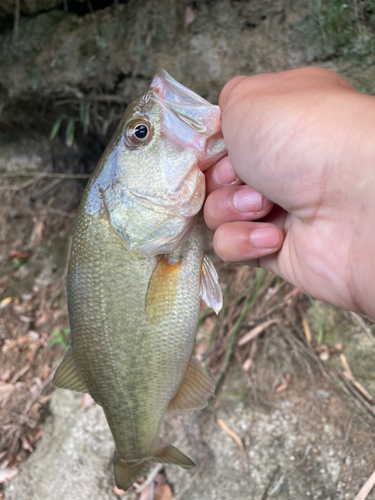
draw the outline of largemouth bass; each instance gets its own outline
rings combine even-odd
[[[223,303],[217,274],[211,262],[204,254],[204,225],[200,211],[205,197],[204,175],[200,171],[224,156],[225,149],[220,130],[220,109],[178,83],[163,70],[158,70],[146,92],[129,105],[114,135],[86,187],[79,210],[71,251],[68,276],[68,305],[71,329],[69,348],[54,377],[54,386],[89,393],[103,409],[115,442],[115,477],[117,486],[125,490],[155,462],[177,464],[186,468],[195,466],[194,462],[174,447],[158,438],[164,413],[199,409],[207,405],[207,397],[214,394],[214,384],[205,373],[198,361],[191,357],[198,318],[201,298],[218,313]]]

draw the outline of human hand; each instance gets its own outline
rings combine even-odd
[[[215,231],[214,248],[222,260],[260,266],[275,273],[314,297],[340,307],[368,314],[375,319],[375,98],[358,92],[341,77],[324,69],[311,67],[278,73],[234,78],[224,87],[219,101],[223,114],[223,134],[229,155],[206,172],[207,192],[204,214],[207,225]]]

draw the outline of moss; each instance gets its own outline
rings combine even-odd
[[[293,27],[299,35],[302,42],[310,53],[311,60],[325,60],[333,58],[344,58],[356,64],[367,64],[372,61],[375,47],[375,40],[373,34],[375,23],[375,0],[365,0],[361,2],[347,2],[343,0],[305,0],[308,7],[308,13],[301,22],[296,23]]]

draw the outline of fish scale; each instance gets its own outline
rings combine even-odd
[[[220,110],[173,80],[165,71],[159,69],[147,91],[129,105],[112,139],[86,187],[77,217],[68,271],[68,301],[71,335],[68,351],[54,378],[54,384],[58,387],[87,392],[102,406],[115,442],[115,477],[118,488],[127,489],[153,462],[177,464],[186,468],[194,467],[194,462],[174,447],[162,441],[159,436],[161,424],[166,411],[181,412],[204,407],[207,403],[206,398],[214,393],[214,385],[198,362],[191,357],[200,307],[200,296],[218,312],[223,304],[216,271],[204,252],[205,228],[201,212],[205,187],[198,163],[212,164],[226,153],[220,133]],[[140,136],[135,135],[139,123],[143,127]]]

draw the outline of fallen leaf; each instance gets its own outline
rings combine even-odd
[[[6,395],[12,392],[14,388],[13,384],[7,383],[0,383],[0,399],[4,397]]]
[[[225,421],[221,419],[217,419],[217,422],[220,427],[236,442],[239,447],[241,451],[244,451],[244,446],[242,441],[240,437],[227,425]]]
[[[277,392],[278,393],[283,391],[288,387],[291,377],[289,373],[286,373],[284,376],[284,381],[275,388],[275,392]]]
[[[33,450],[33,449],[29,442],[25,436],[21,436],[21,441],[22,447],[24,450],[32,452]]]
[[[5,297],[0,303],[0,308],[6,307],[8,305],[13,302],[17,303],[17,304],[19,303],[19,299],[16,297]]]
[[[18,474],[18,469],[10,468],[11,467],[8,467],[0,469],[0,484],[4,484],[5,483],[14,477]]]
[[[26,258],[30,255],[28,254],[30,253],[21,251],[16,250],[12,250],[10,253],[9,260]]]
[[[259,335],[267,328],[271,325],[280,322],[280,320],[278,319],[273,319],[262,323],[258,325],[254,328],[249,331],[246,335],[239,340],[238,345],[241,346],[245,345],[247,343],[255,338]]]
[[[158,484],[154,483],[154,489],[153,500],[172,500],[172,491],[169,485],[165,483],[166,484]],[[150,500],[151,496],[151,485],[148,485],[145,489],[141,494],[139,498],[139,500]]]
[[[11,379],[10,378],[14,372],[15,371],[15,367],[14,366],[5,371],[1,377],[1,381],[6,382],[7,382]]]
[[[315,351],[318,353],[324,352],[325,351],[329,351],[329,349],[327,345],[323,344],[321,345],[319,345],[315,347]]]
[[[29,364],[27,364],[13,376],[11,380],[11,383],[14,384],[29,370],[31,365]]]
[[[43,373],[42,373],[41,378],[44,382],[47,379],[52,371],[52,368],[47,364],[45,364],[44,367]]]
[[[310,328],[306,318],[304,314],[302,317],[302,323],[306,339],[307,343],[310,344],[311,344],[311,339],[312,337]]]
[[[247,358],[243,364],[242,368],[243,368],[244,371],[248,372],[250,368],[253,361],[254,360],[250,357],[248,358]]]
[[[40,426],[36,433],[32,436],[29,437],[29,439],[30,443],[34,443],[39,439],[40,439],[43,434],[43,430],[42,426]]]
[[[42,313],[35,322],[35,327],[37,328],[43,325],[47,320],[47,316],[43,311]]]

